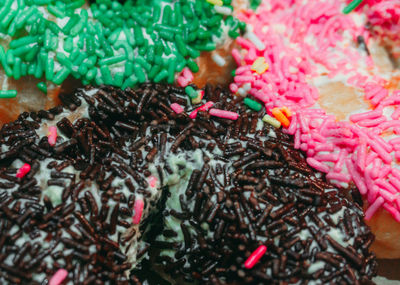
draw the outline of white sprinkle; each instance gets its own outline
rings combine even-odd
[[[221,67],[225,65],[226,63],[225,59],[222,57],[217,53],[213,53],[212,56],[212,58],[217,65]]]
[[[251,83],[247,83],[242,86],[242,87],[246,92],[250,91],[251,87]]]
[[[220,6],[214,6],[215,11],[220,14],[227,15],[231,15],[232,13],[232,9],[228,7]]]
[[[266,48],[263,42],[252,32],[249,32],[248,30],[247,34],[247,38],[255,45],[257,49],[261,51],[265,49]]]
[[[243,89],[245,88],[239,88],[237,92],[239,95],[244,97],[245,95],[246,97],[247,91]]]

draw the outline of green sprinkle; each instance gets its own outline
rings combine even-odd
[[[0,90],[0,98],[4,99],[9,98],[15,98],[17,94],[17,91],[15,90]]]
[[[193,73],[197,73],[199,71],[199,67],[198,67],[197,63],[190,59],[187,62],[187,64],[189,68]]]
[[[163,70],[154,78],[154,82],[159,83],[157,82],[161,82],[164,79],[168,77],[168,72],[167,70]]]
[[[138,81],[138,80],[135,75],[131,75],[124,83],[121,88],[124,90],[128,87],[132,87],[136,85]]]
[[[22,62],[21,65],[21,76],[26,76],[27,74],[28,69],[28,65],[26,63]]]
[[[23,46],[24,46],[37,42],[38,38],[38,36],[27,36],[25,37],[21,37],[23,38],[16,39],[10,42],[9,47],[12,49],[17,48]]]
[[[174,82],[174,78],[176,66],[176,60],[175,58],[171,58],[169,61],[168,68],[168,77],[167,81],[170,85],[171,84]]]
[[[114,77],[114,85],[118,87],[121,87],[123,84],[124,77],[124,73],[120,72],[119,72],[115,74]]]
[[[101,72],[102,78],[105,84],[112,85],[113,81],[109,68],[106,66],[101,66],[100,70]]]
[[[153,80],[159,72],[161,70],[161,66],[159,65],[154,65],[151,69],[148,75],[149,80]]]
[[[83,29],[86,25],[88,18],[88,14],[87,10],[83,9],[84,10],[81,10],[80,18],[78,22],[71,28],[70,33],[71,36],[75,36],[79,34]]]
[[[56,85],[60,85],[66,79],[70,73],[70,70],[68,68],[64,67],[54,75],[53,81]]]
[[[137,64],[134,64],[133,67],[134,72],[137,77],[139,82],[142,83],[144,83],[146,80],[146,76],[141,66]]]
[[[262,105],[256,101],[249,98],[245,98],[244,100],[244,104],[248,106],[249,108],[254,110],[256,111],[260,111],[262,109]]]
[[[51,81],[53,79],[54,71],[54,60],[52,58],[48,57],[46,61],[45,72],[45,74],[46,80]]]
[[[135,39],[130,30],[126,27],[125,28],[124,26],[123,31],[126,37],[128,42],[131,46],[135,46],[136,44]]]
[[[37,84],[37,88],[44,93],[47,94],[47,88],[46,83],[42,82],[40,82]]]
[[[150,65],[143,57],[139,56],[136,58],[136,62],[142,66],[146,71],[150,71],[151,67],[151,63]]]
[[[32,48],[33,47],[29,45],[26,45],[19,47],[13,50],[13,55],[16,56],[20,56],[29,52]]]
[[[13,75],[16,80],[20,79],[21,77],[21,60],[20,58],[16,58],[14,63],[13,70]]]
[[[71,52],[73,48],[73,38],[71,37],[67,37],[64,42],[64,50],[67,52]]]
[[[86,78],[89,82],[93,80],[97,74],[97,69],[95,68],[93,68],[89,70],[86,75]]]
[[[7,50],[6,57],[7,63],[11,65],[14,63],[14,57],[13,52],[14,51],[10,50],[8,52]]]
[[[198,95],[196,91],[193,87],[189,85],[189,87],[188,85],[185,89],[185,93],[192,99],[196,98]]]
[[[125,73],[124,73],[126,77],[130,76],[134,71],[134,66],[133,66],[134,64],[130,61],[126,61],[125,66]]]
[[[106,65],[110,65],[118,63],[124,61],[126,59],[125,55],[118,55],[116,56],[100,59],[98,63],[101,66]]]
[[[75,14],[69,19],[69,20],[65,26],[64,26],[63,30],[64,34],[68,35],[73,27],[78,23],[80,19],[79,15]]]
[[[49,5],[47,8],[49,12],[50,13],[58,18],[63,19],[65,16],[65,12],[57,7],[53,5]]]
[[[344,15],[345,14],[348,14],[358,7],[362,2],[364,0],[354,0],[348,4],[343,10]]]

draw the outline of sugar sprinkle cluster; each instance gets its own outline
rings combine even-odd
[[[257,12],[247,11],[238,16],[248,24],[247,35],[236,40],[243,50],[233,50],[232,54],[239,66],[235,72],[234,82],[230,87],[232,92],[241,95],[249,93],[251,97],[263,103],[270,116],[279,107],[288,107],[294,112],[286,129],[287,133],[294,135],[295,147],[306,152],[309,165],[326,174],[329,179],[338,185],[346,185],[353,181],[368,201],[370,206],[366,213],[366,219],[370,219],[377,210],[382,207],[389,211],[396,220],[400,222],[400,173],[397,164],[400,159],[400,153],[398,145],[400,130],[400,91],[388,88],[388,81],[378,75],[368,48],[368,41],[373,35],[370,30],[357,23],[354,17],[341,13],[345,4],[338,1],[312,2],[296,1],[292,3],[277,1],[267,1],[258,8]],[[371,110],[354,113],[345,121],[338,121],[335,116],[318,107],[319,93],[313,82],[314,78],[321,77],[321,73],[327,74],[324,80],[343,81],[343,76],[345,84],[364,93],[364,99],[371,105]],[[388,15],[400,15],[397,5],[388,5],[387,1],[366,1],[376,4],[369,15],[374,23],[380,23],[384,29],[388,23]],[[390,27],[392,32],[396,27],[395,18],[391,18]],[[260,62],[265,62],[265,68],[259,68]],[[379,11],[385,17],[379,19]],[[272,122],[271,116],[264,119]],[[340,44],[348,41],[350,44]]]
[[[229,0],[221,1],[221,7],[203,0],[165,1],[135,1],[129,0],[122,3],[111,0],[98,0],[86,7],[84,0],[65,1],[47,0],[2,0],[0,11],[0,34],[9,44],[0,46],[0,62],[7,76],[16,79],[29,75],[44,80],[37,85],[41,91],[46,92],[48,83],[59,85],[70,76],[80,80],[85,84],[106,84],[124,88],[148,81],[173,83],[177,72],[181,72],[186,65],[192,72],[197,72],[199,68],[195,60],[202,51],[210,51],[215,49],[219,40],[228,35],[235,38],[246,26],[231,15],[233,9]],[[0,98],[11,98],[16,96],[15,90],[0,91]]]

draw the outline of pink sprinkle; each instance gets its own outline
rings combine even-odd
[[[367,148],[366,150],[366,145],[365,141],[362,140],[361,143],[358,148],[357,155],[357,167],[362,171],[364,171],[366,166],[366,154]]]
[[[380,110],[375,110],[366,112],[362,113],[356,114],[350,116],[350,120],[353,122],[356,122],[369,119],[374,119],[378,117],[382,116],[382,111]]]
[[[181,77],[178,77],[177,81],[179,85],[179,86],[184,87],[186,87],[189,83],[189,81],[185,78],[183,76],[179,76]]]
[[[371,147],[382,159],[385,163],[390,163],[392,162],[392,158],[388,152],[382,147],[381,146],[377,141],[370,139],[368,142],[368,143]]]
[[[190,83],[194,78],[193,74],[188,67],[185,67],[183,70],[182,74]]]
[[[346,159],[346,165],[349,172],[352,177],[354,182],[358,188],[361,194],[364,195],[366,194],[368,190],[361,176],[357,171],[352,162],[350,159]]]
[[[382,197],[387,201],[391,203],[395,200],[396,196],[383,189],[379,189],[379,193],[381,197]]]
[[[375,180],[376,185],[383,189],[387,190],[393,194],[396,194],[398,192],[396,188],[395,188],[389,183],[385,180],[381,178],[379,178]]]
[[[173,111],[178,114],[182,113],[184,110],[180,105],[176,103],[172,103],[170,106]]]
[[[144,201],[141,199],[137,199],[139,200],[135,200],[134,207],[134,211],[135,213],[132,219],[133,223],[134,224],[136,225],[140,223],[143,211],[144,205]]]
[[[380,169],[378,177],[379,176],[381,178],[386,178],[386,176],[390,173],[391,169],[391,166],[387,165],[385,165]]]
[[[333,169],[336,172],[338,172],[342,170],[343,164],[347,155],[347,151],[346,150],[342,150],[339,152],[339,156]]]
[[[379,173],[381,166],[382,163],[380,159],[374,159],[370,174],[371,174],[371,178],[375,179],[378,178],[379,174]]]
[[[396,208],[392,206],[387,203],[386,203],[384,204],[383,205],[383,206],[394,218],[397,222],[400,222],[400,214],[399,212]]]
[[[214,104],[214,102],[210,101],[207,102],[203,105],[197,108],[200,111],[208,111]]]
[[[240,66],[241,64],[241,57],[240,53],[238,49],[234,48],[231,53],[237,65]]]
[[[395,120],[399,119],[400,115],[400,109],[398,106],[393,113],[392,112],[391,118]]]
[[[240,115],[234,112],[224,110],[216,109],[210,109],[209,113],[211,114],[209,115],[215,116],[221,118],[223,118],[233,120],[237,120],[239,116]]]
[[[189,115],[189,116],[191,119],[195,119],[197,117],[198,109],[196,109],[192,111]]]
[[[387,121],[387,120],[384,116],[375,119],[369,120],[367,120],[359,121],[358,124],[359,126],[366,127],[376,127],[381,124]]]
[[[233,83],[232,82],[229,86],[232,93],[234,93],[238,92],[238,88],[239,89],[237,85],[238,84]]]
[[[31,166],[29,164],[25,163],[20,169],[18,169],[16,176],[18,178],[22,178],[31,170]]]
[[[388,94],[388,90],[383,88],[382,89],[382,90],[375,95],[370,102],[371,102],[372,105],[376,105],[385,98]]]
[[[299,149],[301,145],[300,136],[300,129],[297,129],[297,130],[294,137],[294,147],[295,149]],[[303,149],[303,151],[305,151],[308,149]]]
[[[365,213],[365,218],[366,220],[370,220],[371,218],[375,213],[382,205],[384,202],[384,198],[380,197],[378,197],[368,208]]]
[[[400,179],[400,170],[396,169],[397,168],[392,168],[392,175],[393,175],[398,179]]]
[[[334,149],[334,145],[330,143],[321,143],[323,144],[318,144],[315,149],[315,150],[319,152],[320,151],[333,151]]]
[[[287,128],[287,132],[291,135],[295,134],[297,126],[297,116],[292,116],[292,120],[290,125],[288,129]]]
[[[151,175],[148,179],[150,186],[150,187],[155,188],[157,184],[158,179],[156,177],[152,176]]]
[[[325,176],[329,179],[336,180],[342,182],[348,183],[351,179],[350,175],[338,172],[330,172]]]
[[[307,163],[312,167],[321,172],[328,173],[329,171],[329,167],[326,165],[313,158],[309,157],[307,159]]]
[[[254,78],[252,77],[254,76],[238,75],[240,76],[235,76],[234,80],[236,83],[243,84],[250,82],[252,82]]]
[[[397,192],[400,192],[400,180],[395,177],[396,176],[392,176],[389,178],[389,182],[396,188]]]
[[[64,281],[68,274],[68,272],[64,269],[59,269],[51,278],[49,282],[49,285],[59,285]]]
[[[266,252],[267,248],[265,245],[261,245],[249,256],[245,262],[245,268],[250,269],[254,267],[254,266],[261,258]]]
[[[338,160],[339,156],[339,154],[337,153],[330,153],[326,154],[318,154],[313,158],[319,161],[336,162]]]
[[[48,144],[49,142],[50,146],[54,146],[56,144],[57,134],[57,127],[53,126],[50,126],[48,129]]]

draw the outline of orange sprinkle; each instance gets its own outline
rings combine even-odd
[[[289,120],[281,110],[277,108],[275,108],[271,110],[273,116],[281,123],[283,127],[288,128],[290,124],[290,122]]]
[[[290,109],[287,107],[285,106],[281,108],[281,110],[285,115],[287,118],[291,118],[292,117],[292,113]]]

